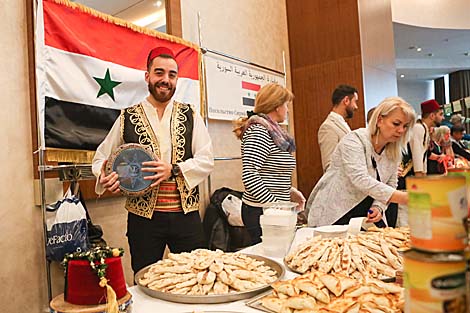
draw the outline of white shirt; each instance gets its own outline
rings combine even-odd
[[[210,174],[214,167],[214,163],[211,139],[202,119],[199,114],[195,113],[194,118],[192,141],[192,151],[193,157],[185,161],[178,164],[184,177],[187,188],[191,189],[199,184]],[[165,109],[162,119],[158,119],[157,111],[150,102],[145,99],[141,103],[151,126],[158,140],[161,154],[161,159],[170,164],[172,152],[170,126],[173,107],[173,101],[170,102]],[[92,170],[95,176],[99,178],[103,162],[108,159],[112,152],[118,147],[124,143],[121,137],[121,128],[120,117],[118,117],[110,131],[104,140],[97,149],[92,164]],[[97,194],[102,194],[105,190],[99,183],[97,179],[95,190]]]
[[[415,173],[418,172],[427,173],[427,158],[425,155],[428,149],[430,141],[429,130],[426,124],[422,123],[416,122],[413,128],[410,141],[410,145],[413,162],[413,169]]]

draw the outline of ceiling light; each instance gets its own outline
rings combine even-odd
[[[465,52],[464,55],[466,56],[470,56],[470,52]]]
[[[155,3],[153,5],[156,7],[161,7],[162,5],[162,1],[158,0],[160,1],[155,1]]]
[[[435,55],[432,53],[428,53],[427,56],[432,57]]]
[[[409,46],[408,49],[413,50],[417,47],[415,46]]]
[[[405,76],[406,75],[402,74],[401,73],[400,78],[404,78]]]
[[[158,11],[152,14],[146,16],[138,20],[133,21],[134,24],[140,26],[144,27],[164,17],[164,13],[162,10],[158,10]]]
[[[416,50],[417,52],[421,52],[422,50],[422,48],[421,47],[417,47]]]

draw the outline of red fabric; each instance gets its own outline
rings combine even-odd
[[[92,270],[87,260],[72,260],[68,263],[66,288],[65,293],[65,300],[70,303],[80,305],[90,305],[106,303],[106,288],[99,287],[99,278]],[[106,276],[108,280],[108,284],[114,289],[117,299],[122,298],[127,293],[123,270],[120,257],[115,257],[111,258],[107,258],[105,262],[108,266],[106,269]]]
[[[437,101],[433,99],[429,100],[428,100],[422,103],[421,104],[421,112],[424,113],[431,113],[441,109],[441,107]]]
[[[146,60],[150,50],[156,47],[165,47],[172,52],[178,65],[178,76],[195,80],[199,80],[199,54],[195,48],[175,41],[174,36],[167,39],[157,37],[137,32],[125,26],[118,25],[77,9],[58,3],[54,0],[43,0],[44,14],[44,39],[47,46],[72,53],[88,56],[132,68],[144,71],[146,70]]]

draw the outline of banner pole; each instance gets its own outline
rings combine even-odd
[[[203,53],[201,59],[202,64],[201,69],[202,70],[201,77],[204,83],[203,82],[204,90],[204,100],[203,98],[204,103],[203,105],[205,114],[204,115],[204,121],[207,128],[209,130],[208,108],[207,90],[205,82],[206,82],[206,72],[205,61],[204,59],[205,57]],[[202,45],[202,36],[201,15],[199,11],[198,11],[197,15],[198,19],[198,41],[200,48]],[[211,174],[209,174],[207,178],[207,184],[208,196],[210,199],[211,193]]]

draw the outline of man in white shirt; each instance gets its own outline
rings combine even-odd
[[[443,109],[436,100],[432,99],[421,103],[421,110],[422,118],[414,125],[410,142],[410,147],[413,163],[414,176],[424,176],[427,172],[427,159],[438,160],[445,157],[445,154],[437,155],[433,153],[428,153],[430,140],[430,131],[431,127],[438,127],[444,118]]]
[[[350,127],[345,120],[347,118],[352,118],[354,113],[357,109],[358,93],[356,88],[346,85],[339,85],[334,91],[332,95],[333,108],[325,120],[320,127],[318,133],[318,140],[320,149],[323,171],[325,173],[330,164],[332,154],[337,144],[341,139],[345,135],[351,131]]]
[[[145,80],[148,84],[149,94],[143,101],[123,110],[105,139],[97,149],[93,162],[92,169],[97,179],[96,192],[101,195],[106,189],[116,194],[120,192],[118,174],[112,171],[108,176],[105,172],[106,161],[115,149],[124,143],[137,143],[151,150],[158,158],[154,161],[142,163],[142,171],[154,173],[144,178],[153,181],[149,190],[142,196],[128,196],[125,206],[128,211],[127,235],[131,254],[131,261],[134,272],[161,259],[167,244],[173,253],[177,253],[205,247],[206,243],[199,213],[199,192],[197,187],[210,173],[214,167],[211,139],[201,117],[190,105],[178,102],[172,99],[175,92],[178,78],[178,65],[171,49],[159,47],[151,50],[148,56]]]

